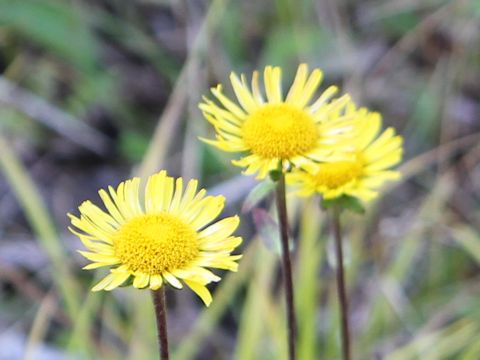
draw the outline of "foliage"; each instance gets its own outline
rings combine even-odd
[[[64,214],[85,198],[95,198],[96,189],[127,179],[131,172],[150,174],[163,167],[176,175],[201,178],[203,185],[226,193],[231,213],[238,212],[247,197],[246,210],[272,210],[269,182],[250,193],[253,184],[225,166],[229,160],[211,153],[196,137],[209,135],[196,105],[209,86],[226,80],[231,69],[248,73],[269,63],[295,69],[299,61],[324,68],[327,84],[341,81],[358,102],[381,111],[387,124],[395,126],[406,139],[407,160],[401,169],[405,178],[385,191],[385,196],[367,208],[364,215],[342,214],[347,230],[347,276],[357,359],[477,359],[480,353],[479,270],[480,261],[479,186],[480,94],[479,1],[324,1],[170,1],[156,0],[120,1],[0,0],[0,222],[0,316],[1,340],[8,329],[23,346],[13,356],[37,359],[76,354],[82,358],[125,359],[153,359],[156,342],[149,293],[118,289],[108,297],[88,292],[97,280],[81,270],[82,258],[71,250],[78,246],[66,230],[67,220]],[[263,243],[248,213],[244,215],[240,232],[245,239],[239,273],[225,275],[221,284],[210,289],[215,293],[211,307],[204,312],[198,301],[170,288],[168,292],[173,359],[283,359],[286,352],[282,290],[278,283],[277,253]],[[325,213],[320,209],[318,200],[302,201],[289,197],[295,262],[300,359],[334,359],[339,357],[338,320],[333,266],[329,263],[330,233]],[[33,99],[41,99],[51,106],[32,112],[19,97],[5,96],[5,83],[21,87]],[[91,148],[88,142],[73,142],[80,123],[87,134],[96,134],[108,145],[102,152]],[[68,122],[47,121],[52,107],[70,116]],[[259,231],[263,237],[272,237],[275,225]],[[68,256],[70,263],[58,261]]]

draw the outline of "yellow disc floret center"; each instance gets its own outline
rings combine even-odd
[[[283,104],[269,104],[262,107],[251,114],[245,122],[242,129],[242,133],[245,144],[251,149],[252,153],[257,155],[265,159],[288,159],[299,155],[303,155],[314,147],[318,139],[318,131],[312,116],[307,112],[294,106],[281,103]]]
[[[338,188],[360,177],[363,169],[363,162],[360,158],[353,161],[343,161],[321,164],[318,172],[315,176],[315,181],[318,186],[334,189]]]
[[[116,256],[132,271],[138,271],[150,275],[161,274],[165,271],[171,271],[175,269],[181,268],[197,257],[199,252],[197,239],[197,235],[193,228],[176,217],[166,213],[160,213],[158,214],[150,214],[144,215],[134,218],[120,228],[113,240],[113,244]]]

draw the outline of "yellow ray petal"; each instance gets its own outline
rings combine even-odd
[[[264,103],[264,101],[259,85],[259,75],[258,71],[254,71],[252,75],[252,79],[251,84],[253,96],[259,106]]]
[[[329,101],[338,91],[338,87],[334,86],[329,86],[320,96],[310,107],[310,112],[314,113],[319,110],[320,106],[321,107]]]
[[[175,190],[174,195],[172,199],[172,201],[170,205],[169,212],[175,214],[177,211],[180,204],[181,199],[183,190],[183,179],[181,178],[177,178],[175,184]]]
[[[112,279],[110,283],[106,286],[105,286],[104,290],[109,291],[114,289],[121,285],[129,278],[130,274],[127,272],[112,272]]]
[[[95,262],[90,264],[88,264],[81,269],[88,270],[94,269],[107,266],[111,266],[116,264],[119,262]]]
[[[320,69],[315,69],[311,74],[308,79],[296,102],[296,105],[302,108],[309,103],[313,95],[317,89],[321,82],[323,78],[323,73]]]
[[[190,225],[196,230],[200,229],[215,219],[220,214],[224,207],[225,199],[223,196],[212,197],[206,198],[202,205],[203,205],[201,209],[198,214],[194,220],[190,222]]]
[[[119,211],[117,207],[108,194],[104,189],[100,189],[102,190],[99,190],[99,195],[101,198],[106,208],[111,215],[117,222],[119,224],[123,224],[125,220],[121,213]]]
[[[166,175],[166,171],[161,171],[160,173],[150,176],[147,182],[145,189],[145,208],[147,213],[151,212],[162,211],[164,186]]]
[[[164,180],[163,184],[164,186],[162,190],[158,190],[163,192],[163,196],[161,201],[157,206],[158,211],[165,211],[170,208],[174,189],[174,179],[171,177],[166,177]]]
[[[79,207],[80,213],[90,218],[91,219],[95,219],[95,223],[101,228],[110,233],[115,232],[115,230],[120,224],[111,216],[92,203],[91,201],[84,201]]]
[[[163,275],[163,277],[169,284],[178,289],[182,289],[183,287],[183,286],[179,280],[169,272],[165,272],[161,275]]]
[[[109,274],[104,278],[91,289],[91,291],[96,292],[102,290],[107,286],[110,284],[113,279],[113,274]]]
[[[130,210],[130,208],[126,203],[125,199],[124,198],[124,189],[125,185],[124,182],[121,182],[116,189],[110,186],[108,187],[110,195],[113,201],[125,220],[127,220],[131,219],[134,215]]]
[[[135,273],[134,276],[133,287],[141,289],[147,287],[149,284],[150,275],[142,273]]]
[[[204,286],[196,282],[188,280],[185,280],[185,282],[202,300],[207,307],[211,304],[212,300],[212,298],[211,294],[208,289]]]
[[[137,216],[143,213],[139,200],[139,194],[140,178],[135,177],[125,182],[124,191],[124,197],[126,202],[126,206],[128,206],[133,216]]]
[[[153,290],[157,290],[162,286],[163,280],[161,275],[151,275],[150,280],[150,289]]]
[[[200,240],[199,245],[200,249],[206,251],[223,251],[221,250],[231,251],[235,248],[240,245],[242,241],[242,237],[229,237],[221,241],[213,242],[212,242],[209,237]]]
[[[89,252],[78,250],[79,253],[86,258],[91,261],[98,262],[115,264],[120,262],[120,260],[113,255],[107,254],[103,254],[99,253]]]
[[[194,197],[197,190],[198,184],[198,180],[194,179],[193,179],[188,182],[185,191],[182,197],[179,205],[177,209],[178,212],[180,212],[185,208],[187,204],[191,203]]]
[[[257,106],[250,91],[244,86],[235,73],[231,73],[230,80],[236,96],[239,102],[246,112],[250,113],[256,110]]]
[[[280,68],[276,67],[267,66],[264,71],[264,79],[266,95],[269,103],[277,103],[282,101],[281,88],[281,72]]]
[[[305,83],[307,79],[308,71],[308,66],[305,64],[301,64],[298,68],[292,85],[287,95],[285,102],[290,103],[296,104],[299,100],[299,96],[303,90]]]
[[[221,103],[227,110],[233,113],[236,117],[240,119],[244,119],[246,115],[241,109],[225,96],[223,94],[221,85],[219,85],[215,88],[212,88],[211,90],[213,94]]]
[[[239,224],[239,217],[237,216],[227,218],[223,219],[211,225],[199,233],[199,239],[208,238],[213,242],[221,240],[231,235],[235,231]]]

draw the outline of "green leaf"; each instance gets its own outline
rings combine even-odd
[[[476,1],[473,1],[469,2],[470,9],[469,13],[473,15],[474,17],[479,18],[480,18],[480,2]]]
[[[82,70],[87,71],[94,69],[97,65],[98,59],[98,45],[90,24],[86,20],[82,13],[81,8],[59,1],[48,0],[38,1],[27,0],[17,1],[10,1],[0,0],[0,25],[13,33],[38,44],[55,55],[67,61]]]
[[[325,28],[306,23],[304,23],[295,27],[295,31],[292,31],[291,25],[277,24],[269,29],[264,29],[269,32],[266,34],[262,57],[260,61],[261,64],[272,64],[280,66],[284,68],[291,68],[291,64],[297,64],[299,58],[304,59],[325,59],[337,51],[331,35]]]
[[[418,14],[414,11],[408,11],[401,13],[403,12],[392,14],[379,14],[379,16],[385,16],[381,24],[385,33],[391,36],[401,36],[409,31],[418,25],[419,21]]]
[[[257,231],[259,236],[266,248],[273,252],[277,254],[281,254],[281,248],[279,238],[279,228],[278,224],[272,217],[265,209],[258,208],[254,208],[252,211],[253,220]]]
[[[119,142],[121,151],[130,161],[135,162],[140,161],[146,152],[148,147],[148,139],[143,133],[131,131],[125,131],[121,133]]]
[[[459,226],[451,230],[452,235],[454,240],[459,243],[468,254],[480,265],[480,235],[470,228],[466,226]]]
[[[276,185],[272,180],[268,179],[261,182],[255,186],[252,190],[247,196],[242,208],[242,212],[245,213],[250,212],[257,204],[268,196],[274,189]]]
[[[349,210],[355,213],[360,214],[365,214],[365,209],[363,205],[358,198],[349,195],[345,195],[332,199],[321,199],[321,205],[324,209],[328,209],[337,206],[341,210]]]
[[[282,253],[281,246],[280,233],[279,226],[277,221],[273,219],[269,212],[264,209],[259,208],[255,208],[252,210],[253,220],[259,236],[266,248],[275,253],[279,255]],[[293,251],[295,246],[292,240],[292,236],[289,233],[289,250]]]

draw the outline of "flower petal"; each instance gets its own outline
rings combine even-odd
[[[211,294],[207,288],[205,286],[193,281],[187,280],[185,280],[185,282],[202,300],[207,307],[211,304],[212,300],[212,298]]]

